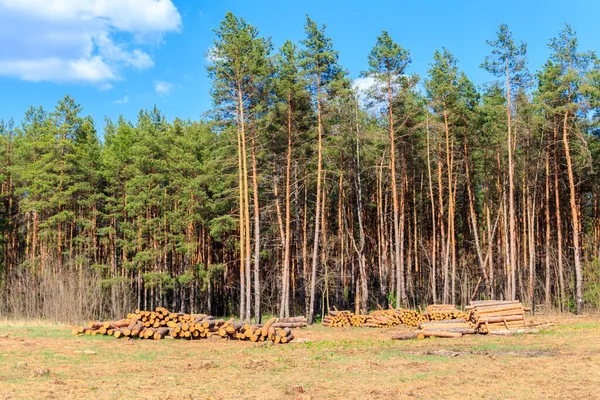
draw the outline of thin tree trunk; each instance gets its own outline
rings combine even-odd
[[[356,134],[355,138],[356,142],[355,165],[355,179],[357,203],[357,215],[359,227],[359,245],[358,249],[359,265],[359,269],[361,284],[361,311],[363,314],[367,314],[368,308],[368,287],[365,254],[365,236],[363,222],[362,188],[360,172],[360,153],[359,136],[358,113],[358,99],[356,102]]]
[[[510,254],[509,258],[510,262],[509,266],[511,279],[510,296],[511,300],[516,299],[516,265],[517,261],[516,254],[516,236],[515,215],[514,192],[514,178],[513,145],[511,118],[512,114],[511,109],[511,89],[509,77],[509,65],[507,59],[506,64],[506,75],[507,119],[508,123],[507,136],[508,158],[509,170],[509,221],[510,227],[509,231],[510,243],[509,250]]]
[[[403,305],[403,292],[404,282],[403,271],[401,271],[401,250],[399,226],[399,209],[397,189],[396,176],[395,145],[395,137],[393,115],[392,95],[391,86],[391,81],[388,81],[387,86],[388,116],[390,143],[390,158],[391,180],[392,192],[394,228],[395,266],[397,279],[396,294],[396,307],[400,309]]]
[[[310,300],[307,318],[308,322],[312,324],[314,317],[314,309],[316,285],[319,248],[320,225],[321,209],[321,193],[322,157],[322,147],[323,149],[322,138],[323,134],[322,129],[320,78],[317,78],[317,117],[318,139],[318,151],[317,174],[316,200],[315,219],[315,231],[313,241],[313,246],[310,293]]]
[[[536,262],[535,257],[535,238],[534,234],[535,230],[535,194],[532,196],[528,196],[528,205],[529,241],[529,288],[530,306],[532,314],[536,313],[535,312],[535,266]]]
[[[446,107],[444,103],[444,119],[446,151],[446,155],[448,182],[448,240],[449,244],[446,251],[444,288],[443,299],[444,303],[448,303],[449,293],[448,266],[448,257],[451,251],[452,257],[452,297],[451,301],[453,305],[455,301],[455,269],[456,265],[454,239],[455,234],[454,229],[454,207],[453,202],[454,198],[453,193],[454,193],[452,184],[453,182],[453,153],[450,141],[449,123],[448,122]]]
[[[260,324],[261,320],[260,304],[261,302],[260,277],[260,213],[258,191],[257,164],[256,155],[256,128],[254,124],[251,131],[252,135],[251,139],[252,145],[251,153],[252,159],[252,181],[253,191],[254,213],[254,285],[254,305],[255,323]],[[248,310],[247,319],[250,319],[250,314]]]
[[[288,141],[286,163],[286,182],[285,207],[284,259],[283,266],[282,303],[280,309],[280,315],[284,317],[289,317],[289,275],[290,253],[290,222],[291,218],[290,203],[291,177],[292,142],[292,119],[291,98],[291,94],[288,94],[288,122],[287,126],[288,130]]]
[[[244,177],[243,161],[244,155],[242,148],[242,140],[241,127],[237,129],[238,149],[238,175],[239,197],[239,220],[240,242],[240,319],[244,320],[246,308],[245,304],[246,298],[245,294],[246,286],[246,276],[245,272],[246,264],[245,260],[246,258],[245,240],[246,236],[245,210],[246,210],[245,204]],[[241,94],[238,98],[237,109],[238,107],[238,115],[241,114],[242,105],[239,101],[241,98]],[[240,122],[242,120],[238,117]]]
[[[432,179],[430,155],[430,144],[429,121],[429,113],[427,113],[427,133],[426,137],[427,149],[427,166],[428,172],[429,192],[431,204],[432,232],[432,240],[431,263],[431,279],[432,299],[434,304],[437,303],[437,283],[436,270],[437,266],[436,261],[437,248],[436,243],[437,234],[436,223],[436,211]]]
[[[563,142],[565,150],[565,155],[567,163],[567,168],[569,180],[570,204],[573,229],[573,245],[575,270],[576,306],[576,314],[580,315],[582,311],[583,300],[582,289],[582,285],[583,279],[582,274],[580,248],[580,243],[579,234],[580,236],[579,219],[575,187],[574,175],[571,157],[568,133],[568,126],[569,110],[565,111],[563,126]]]
[[[555,208],[556,225],[557,241],[557,257],[559,281],[560,301],[560,310],[564,312],[565,300],[566,302],[565,287],[565,281],[563,264],[562,237],[562,221],[560,207],[560,192],[558,170],[558,155],[557,126],[556,121],[554,121],[554,170]]]
[[[477,221],[477,217],[474,205],[474,197],[471,190],[471,186],[468,151],[467,138],[467,129],[465,125],[464,130],[464,157],[466,181],[468,196],[470,216],[470,219],[474,235],[476,251],[484,282],[489,289],[489,281],[483,257],[480,242]]]
[[[442,165],[442,153],[438,146],[437,168],[438,188],[438,197],[440,228],[440,243],[441,257],[443,264],[443,286],[442,303],[448,303],[448,296],[449,270],[447,246],[446,240],[445,223],[444,215],[445,215],[444,207],[443,188]]]
[[[547,312],[551,307],[551,261],[550,257],[551,249],[550,200],[550,188],[549,151],[549,147],[546,152],[545,163],[545,198],[546,202],[545,207],[545,305]]]
[[[399,209],[400,217],[399,227],[400,237],[400,264],[398,274],[399,293],[401,296],[403,306],[408,308],[408,300],[406,288],[405,246],[405,226],[406,214],[405,210],[406,196],[405,184],[406,174],[406,166],[404,152],[402,152],[401,165],[400,205],[400,211]]]

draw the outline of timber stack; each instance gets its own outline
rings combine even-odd
[[[322,326],[335,327],[339,327],[362,326],[362,319],[357,318],[357,315],[347,310],[335,310],[329,312],[329,315],[323,317],[322,322]],[[363,315],[358,317],[364,317]]]
[[[247,340],[253,342],[262,342],[269,341],[283,344],[288,343],[295,338],[289,326],[275,326],[278,322],[277,318],[272,318],[263,325],[237,322],[232,318],[226,321],[204,314],[173,313],[162,307],[158,307],[153,311],[144,311],[138,310],[134,313],[127,314],[127,318],[115,321],[103,322],[89,322],[87,326],[76,328],[71,332],[75,335],[106,335],[118,338],[122,337],[159,340],[167,338],[195,340],[204,339],[216,336],[228,339]]]
[[[370,312],[368,315],[363,315],[355,314],[347,310],[337,311],[339,310],[330,311],[328,316],[323,317],[322,326],[333,327],[368,327],[383,328],[394,327],[400,325],[412,326],[416,327],[420,321],[426,321],[425,317],[415,310],[401,309],[382,309]]]
[[[450,338],[459,338],[466,334],[473,334],[477,333],[477,329],[469,320],[462,318],[452,319],[432,321],[423,321],[418,323],[418,330],[412,332],[395,334],[391,338],[395,340],[420,339],[429,337]]]
[[[522,329],[526,328],[525,315],[525,309],[520,301],[504,301],[489,300],[485,301],[473,301],[466,309],[471,312],[471,321],[476,327],[479,333],[489,333],[500,330],[509,330]]]
[[[368,322],[364,324],[364,326],[381,328],[398,326],[399,325],[404,325],[416,327],[420,321],[424,321],[425,317],[415,310],[403,309],[390,309],[386,310],[378,310],[374,311],[369,314],[370,318]]]
[[[302,328],[307,327],[307,320],[305,316],[296,316],[298,317],[280,318],[272,325],[275,328]]]
[[[423,314],[427,319],[429,321],[438,321],[460,319],[469,320],[469,313],[458,310],[455,305],[449,304],[434,304],[427,307],[426,310]]]
[[[537,330],[527,330],[524,315],[526,310],[519,301],[473,301],[466,309],[466,313],[452,311],[449,307],[428,308],[425,314],[430,320],[418,323],[418,330],[412,332],[395,334],[391,338],[395,340],[420,339],[428,337],[453,338],[459,338],[467,334],[501,334],[508,335],[515,332],[528,333],[535,333]],[[461,318],[453,318],[457,315]]]

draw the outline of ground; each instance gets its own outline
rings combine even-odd
[[[269,345],[212,338],[200,341],[166,340],[131,340],[97,336],[71,336],[71,327],[44,323],[0,322],[0,399],[81,399],[253,399],[286,398],[297,399],[407,399],[487,398],[496,399],[550,398],[565,399],[600,398],[600,318],[596,316],[579,317],[537,317],[529,320],[534,323],[553,322],[552,326],[536,334],[507,337],[483,336],[466,336],[460,339],[436,339],[393,341],[389,337],[400,329],[348,328],[327,328],[320,326],[296,330],[295,337],[307,341],[285,345]]]

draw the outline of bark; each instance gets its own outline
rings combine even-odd
[[[550,185],[549,152],[549,148],[547,149],[545,160],[545,199],[546,203],[544,208],[545,214],[545,306],[548,311],[551,307],[551,261],[550,257],[551,247],[551,233],[550,210]]]
[[[286,163],[286,182],[285,205],[285,221],[284,244],[283,276],[282,285],[282,303],[280,309],[280,317],[289,317],[289,275],[290,253],[290,226],[291,214],[290,201],[291,179],[292,142],[292,119],[291,94],[288,94],[288,123],[287,125],[288,137]]]
[[[456,265],[455,242],[454,217],[454,205],[453,174],[453,145],[451,144],[449,124],[447,114],[447,110],[444,103],[444,110],[443,114],[444,118],[446,153],[448,184],[448,241],[445,262],[445,272],[443,302],[448,304],[449,298],[448,261],[449,254],[451,254],[452,260],[452,278],[451,297],[450,301],[453,305],[455,301],[455,279]]]
[[[516,297],[516,236],[515,215],[514,192],[514,182],[513,143],[511,119],[512,114],[511,105],[511,88],[509,76],[509,65],[507,59],[506,64],[506,75],[507,119],[508,123],[507,138],[509,172],[509,221],[510,227],[509,231],[510,243],[509,250],[510,256],[509,258],[510,262],[509,266],[510,272],[510,297],[513,301]]]
[[[563,244],[562,233],[562,220],[560,208],[560,193],[558,167],[558,155],[557,126],[555,120],[554,127],[554,172],[555,206],[556,229],[557,239],[557,256],[560,297],[560,308],[563,312],[566,300],[563,261],[563,253],[562,248]]]
[[[467,130],[465,125],[464,132],[464,156],[466,185],[468,194],[468,198],[470,215],[470,220],[472,227],[475,241],[475,245],[479,264],[485,284],[489,289],[489,280],[480,244],[479,233],[477,222],[477,215],[475,209],[474,200],[471,187],[468,150],[467,139]]]
[[[568,109],[565,113],[563,123],[563,141],[565,152],[569,182],[570,204],[572,224],[573,226],[573,246],[575,270],[576,307],[576,314],[581,314],[583,302],[582,287],[583,279],[582,274],[580,241],[579,237],[580,233],[580,227],[576,196],[574,172],[572,164],[569,140],[568,129],[569,112]]]
[[[368,311],[368,288],[365,253],[365,236],[363,222],[362,190],[360,164],[360,154],[358,116],[358,102],[357,100],[356,109],[356,141],[355,164],[355,184],[357,207],[357,216],[359,228],[359,244],[358,249],[360,281],[361,281],[361,312],[365,315]]]
[[[436,270],[437,266],[436,261],[437,248],[436,243],[437,234],[436,223],[436,210],[432,179],[430,155],[430,144],[429,121],[429,114],[427,114],[427,134],[426,138],[427,148],[427,164],[428,174],[429,192],[431,204],[432,231],[431,235],[432,239],[431,262],[431,281],[432,299],[434,304],[437,303],[437,283]]]
[[[394,232],[395,262],[397,280],[396,293],[396,307],[400,309],[403,305],[404,291],[404,271],[401,271],[401,248],[399,226],[399,209],[396,176],[396,164],[395,155],[396,151],[395,146],[395,137],[393,113],[391,81],[388,81],[387,86],[388,117],[390,144],[390,160],[391,180],[393,207],[393,215],[394,223],[393,228]]]
[[[318,261],[319,249],[319,244],[321,209],[321,191],[322,159],[322,153],[323,145],[322,141],[323,133],[321,109],[321,93],[320,78],[317,78],[317,117],[318,139],[317,181],[316,190],[315,231],[313,241],[313,249],[311,269],[310,301],[309,305],[309,309],[307,313],[307,319],[311,325],[313,321],[316,285]]]
[[[255,323],[260,323],[261,319],[260,304],[261,300],[260,279],[260,213],[258,193],[258,185],[256,151],[256,127],[253,125],[251,138],[252,146],[251,152],[252,160],[252,180],[253,192],[254,214],[254,286],[254,307]],[[247,314],[247,319],[251,319],[249,310]]]
[[[245,210],[245,195],[244,188],[243,159],[244,155],[242,149],[242,139],[241,128],[239,127],[237,131],[238,155],[238,175],[239,197],[239,221],[240,243],[240,265],[239,269],[240,273],[240,319],[245,319],[245,314],[246,308],[245,304],[246,298],[245,294],[246,286],[245,278],[246,276],[245,272],[246,262],[245,263],[246,253],[245,246],[246,242],[245,237],[246,237]],[[242,105],[239,101],[237,104],[239,115]],[[237,100],[241,99],[240,95]]]

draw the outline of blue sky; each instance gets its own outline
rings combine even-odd
[[[218,26],[226,11],[232,11],[257,27],[262,35],[271,36],[276,48],[287,39],[298,41],[304,38],[303,26],[306,13],[318,22],[327,24],[327,31],[340,55],[340,62],[354,79],[367,67],[367,55],[381,30],[387,30],[395,41],[411,51],[412,63],[410,70],[424,77],[434,51],[445,45],[459,60],[459,66],[478,85],[494,79],[478,67],[490,50],[485,39],[494,39],[499,23],[507,23],[516,39],[528,43],[529,69],[534,70],[541,66],[549,54],[547,43],[568,22],[577,31],[581,50],[600,50],[600,25],[597,21],[600,10],[600,2],[577,0],[515,1],[493,2],[469,0],[459,1],[327,1],[321,0],[289,1],[127,0],[0,0],[0,119],[20,119],[31,104],[51,109],[67,93],[83,106],[84,112],[93,116],[100,131],[105,116],[115,119],[121,114],[134,121],[140,109],[158,106],[168,118],[197,119],[211,107],[210,82],[207,77],[205,55],[214,38],[212,30]]]

